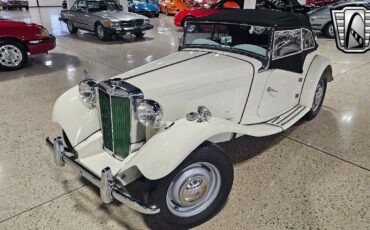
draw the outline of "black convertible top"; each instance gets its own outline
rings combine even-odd
[[[311,28],[308,16],[301,14],[280,11],[261,9],[228,9],[226,10],[222,10],[215,14],[209,15],[207,16],[190,19],[192,21],[222,22],[236,23],[241,24],[247,24],[252,25],[269,27],[286,28],[301,28],[299,27]]]

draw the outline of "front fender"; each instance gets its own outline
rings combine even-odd
[[[320,55],[316,55],[311,64],[307,73],[303,87],[300,102],[301,105],[304,105],[310,108],[312,105],[313,100],[316,88],[319,81],[324,71],[326,71],[327,77],[328,82],[333,81],[331,64],[330,60]]]
[[[80,100],[79,95],[78,86],[75,86],[60,96],[57,100],[54,105],[52,116],[52,121],[59,124],[65,132],[71,144],[75,146],[94,133],[100,129],[99,115],[97,109],[90,109],[85,106]]]
[[[262,124],[258,126],[250,125],[250,126],[238,124],[234,122],[218,118],[213,117],[207,122],[203,122],[201,123],[188,121],[184,118],[176,121],[172,127],[153,136],[127,163],[121,171],[123,172],[131,168],[137,167],[144,176],[151,180],[156,180],[164,177],[173,171],[190,153],[204,142],[214,136],[219,134],[230,133],[236,133],[254,136],[263,136],[269,134],[277,133],[283,130],[280,128]]]

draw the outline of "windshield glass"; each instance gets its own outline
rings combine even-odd
[[[116,1],[88,1],[88,10],[91,11],[103,11],[110,10],[108,11],[118,10],[122,10],[122,8],[118,2]]]
[[[219,49],[239,53],[248,53],[263,57],[267,57],[270,42],[269,39],[271,32],[270,28],[266,27],[246,25],[232,24],[208,23],[197,23],[193,22],[188,25],[184,38],[183,45],[187,47],[202,48]]]

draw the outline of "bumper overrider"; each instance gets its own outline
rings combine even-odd
[[[160,212],[160,210],[157,206],[153,205],[144,204],[143,202],[136,199],[126,192],[123,191],[125,190],[122,186],[115,183],[115,179],[109,167],[104,168],[101,173],[101,177],[100,178],[91,172],[82,165],[76,161],[77,157],[77,153],[72,149],[70,149],[64,146],[63,141],[61,137],[56,137],[52,142],[47,136],[46,140],[46,144],[52,151],[55,164],[60,167],[64,166],[66,164],[70,166],[77,171],[84,177],[95,185],[100,188],[100,194],[101,198],[104,203],[110,203],[115,199],[129,207],[141,213],[146,214],[156,214]]]

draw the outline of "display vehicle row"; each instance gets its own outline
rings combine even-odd
[[[259,137],[276,134],[286,130],[302,118],[313,119],[319,112],[323,102],[328,82],[333,81],[331,61],[316,52],[317,46],[307,17],[301,14],[266,10],[226,10],[215,14],[191,20],[184,31],[178,52],[112,78],[98,82],[92,79],[86,78],[58,98],[53,109],[52,120],[61,126],[63,136],[45,140],[53,154],[57,166],[70,165],[99,188],[102,201],[108,203],[116,200],[144,214],[151,214],[161,222],[183,227],[194,227],[214,216],[225,204],[233,184],[233,167],[229,157],[217,144],[244,135]],[[128,190],[130,185],[139,181],[146,183],[139,195]]]
[[[62,10],[61,13],[60,20],[66,23],[70,33],[75,34],[79,29],[96,32],[100,40],[106,41],[107,40],[111,40],[113,35],[118,35],[133,34],[137,37],[143,37],[146,31],[153,28],[148,17],[134,13],[130,13],[124,12],[122,7],[116,0],[77,0],[69,10]]]

